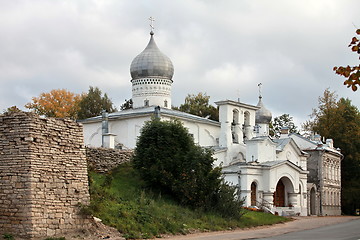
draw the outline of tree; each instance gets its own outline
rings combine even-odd
[[[341,163],[342,198],[342,211],[347,214],[354,214],[355,208],[360,208],[360,204],[357,197],[360,196],[360,186],[359,182],[360,176],[360,111],[353,105],[349,99],[341,98],[338,101],[336,94],[326,89],[324,92],[324,96],[319,97],[319,105],[317,109],[313,110],[312,116],[312,120],[308,121],[312,131],[318,133],[322,136],[333,139],[336,147],[340,148],[344,157]]]
[[[288,114],[283,114],[283,115],[273,118],[275,119],[271,122],[270,123],[270,135],[273,136],[277,136],[280,134],[280,130],[284,127],[286,127],[289,129],[289,133],[299,133],[297,127],[293,121],[293,117],[292,117]]]
[[[219,120],[219,116],[217,108],[209,104],[209,102],[210,96],[207,96],[206,93],[201,93],[201,92],[196,95],[192,94],[188,94],[188,95],[185,99],[185,103],[181,104],[179,108],[175,107],[173,107],[173,109],[188,113],[202,117],[211,119],[217,121]]]
[[[98,87],[93,88],[95,87],[90,86],[89,89],[88,93],[83,97],[79,103],[78,119],[83,119],[97,116],[101,115],[102,111],[105,110],[110,113],[116,111],[116,109],[113,105],[112,101],[109,98],[106,93],[102,96],[102,92],[101,91]]]
[[[151,187],[171,195],[182,204],[195,208],[216,211],[225,216],[240,217],[240,209],[243,202],[235,197],[235,189],[224,184],[221,175],[221,168],[217,167],[213,169],[213,162],[212,151],[200,147],[195,145],[191,136],[183,125],[178,121],[161,121],[158,119],[154,119],[144,125],[137,143],[133,160],[134,167],[138,170],[144,181]]]
[[[121,111],[122,110],[132,109],[133,107],[133,103],[132,99],[126,100],[125,98],[125,102],[120,106]]]
[[[69,118],[76,119],[79,108],[79,103],[82,97],[80,94],[76,94],[66,90],[67,89],[55,89],[47,93],[42,93],[37,97],[33,97],[31,103],[28,103],[24,106],[27,108],[34,111],[35,113],[49,117],[65,118]]]
[[[337,97],[336,93],[332,91],[328,88],[324,90],[323,96],[318,97],[318,104],[319,102],[318,108],[312,109],[312,113],[310,115],[310,120],[307,120],[302,126],[303,131],[305,136],[309,137],[315,133],[319,133],[320,127],[321,129],[322,136],[326,137],[329,136],[329,131],[334,121],[334,115],[331,114],[336,107],[337,103]]]
[[[15,106],[12,106],[3,111],[3,113],[8,113],[21,112],[21,111],[18,107],[14,105]]]
[[[347,87],[351,87],[353,91],[356,91],[357,89],[360,84],[360,64],[356,66],[352,66],[352,67],[348,65],[347,67],[339,66],[341,67],[334,67],[333,69],[336,73],[337,74],[342,76],[346,78],[345,82],[344,80],[344,85],[347,85]],[[349,47],[350,47],[352,51],[357,53],[360,54],[360,39],[356,37],[353,37],[352,40],[348,46]],[[360,29],[357,29],[356,32],[357,35],[360,35]],[[359,58],[360,60],[360,55]]]

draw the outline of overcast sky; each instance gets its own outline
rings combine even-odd
[[[90,86],[96,86],[107,93],[117,107],[132,96],[129,70],[131,62],[146,46],[149,40],[149,16],[155,17],[155,40],[159,48],[172,60],[175,70],[172,92],[172,104],[179,107],[188,93],[206,92],[211,98],[211,102],[228,99],[256,105],[258,100],[258,83],[262,82],[262,93],[265,106],[276,116],[287,113],[294,117],[297,123],[305,121],[313,108],[317,106],[318,97],[329,87],[341,97],[348,97],[359,109],[360,105],[360,91],[354,93],[343,85],[343,78],[335,74],[331,69],[335,66],[359,64],[359,58],[346,47],[354,35],[356,28],[360,28],[360,0],[303,0],[299,1],[283,0],[225,0],[221,1],[199,0],[128,1],[110,0],[41,0],[33,1],[11,0],[0,0],[0,111],[14,105],[24,110],[24,106],[33,97],[50,90],[63,88],[76,93],[87,92]]]

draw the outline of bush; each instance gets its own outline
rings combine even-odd
[[[195,145],[191,136],[183,125],[178,121],[162,121],[154,119],[146,123],[142,129],[141,135],[138,140],[133,160],[134,167],[138,170],[141,176],[148,186],[173,195],[180,203],[195,208],[201,208],[208,211],[217,211],[227,216],[234,216],[239,217],[242,202],[235,198],[235,189],[230,187],[223,183],[221,176],[221,167],[212,168],[214,160],[212,156],[213,152]],[[228,213],[224,212],[231,211]]]
[[[14,238],[12,234],[6,233],[4,234],[3,235],[3,239],[12,240],[14,240]]]

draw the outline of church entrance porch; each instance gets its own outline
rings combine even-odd
[[[289,178],[287,177],[283,177],[278,180],[278,181],[276,185],[275,191],[273,194],[273,206],[272,211],[280,215],[286,216],[290,216],[299,215],[300,213],[299,206],[297,206],[298,198],[299,193],[295,193],[293,184]]]

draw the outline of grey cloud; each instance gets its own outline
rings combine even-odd
[[[342,85],[343,79],[333,74],[332,67],[336,65],[358,64],[357,56],[346,47],[355,32],[354,23],[360,26],[360,19],[357,9],[360,9],[360,2],[355,0],[343,2],[332,0],[310,1],[287,1],[283,0],[267,1],[262,0],[221,2],[215,1],[93,1],[62,1],[40,0],[35,2],[23,1],[4,1],[0,10],[2,17],[0,25],[0,110],[16,104],[20,107],[30,101],[32,96],[58,88],[64,88],[78,93],[87,91],[89,85],[98,87],[108,94],[118,106],[131,97],[131,89],[129,69],[132,59],[144,49],[149,39],[149,16],[155,16],[155,39],[160,49],[173,60],[175,69],[173,91],[173,105],[180,105],[188,93],[206,92],[211,97],[211,101],[226,99],[237,99],[252,104],[257,104],[257,84],[262,81],[264,102],[268,109],[276,114],[289,113],[300,122],[305,120],[313,107],[317,106],[317,99],[328,86],[342,97],[349,97],[355,105],[360,106],[360,95],[351,91]]]

